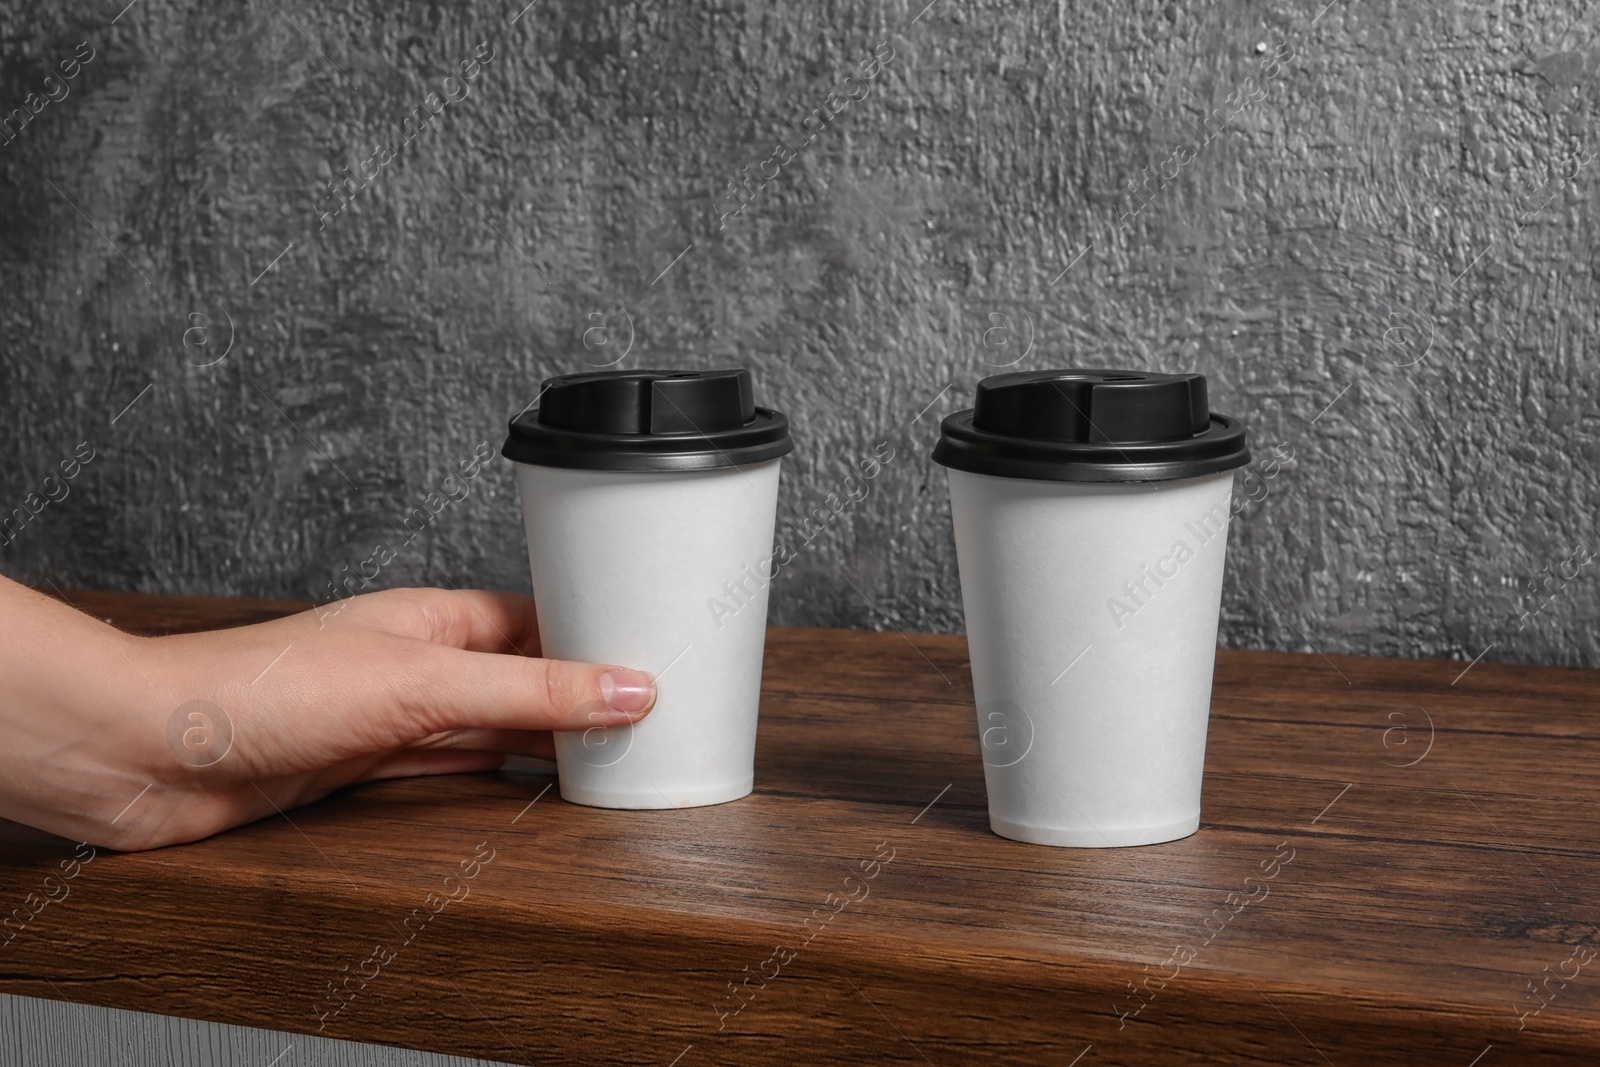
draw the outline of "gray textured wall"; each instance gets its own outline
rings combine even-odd
[[[1593,344],[1597,17],[1581,3],[1215,2],[708,3],[704,0],[586,3],[138,2],[67,6],[2,0],[0,110],[43,105],[0,151],[4,406],[0,509],[57,494],[0,553],[7,574],[61,585],[305,597],[372,552],[403,515],[534,395],[541,377],[623,358],[619,366],[752,364],[765,400],[791,413],[801,448],[785,470],[784,526],[838,487],[854,460],[887,439],[897,458],[776,583],[775,622],[949,630],[962,624],[942,474],[925,459],[938,421],[999,365],[1099,364],[1208,373],[1217,409],[1248,417],[1263,458],[1277,445],[1295,458],[1256,476],[1234,528],[1222,639],[1233,645],[1600,665],[1598,561],[1535,599],[1526,585],[1600,542],[1594,528],[1600,436]],[[527,584],[510,472],[497,462],[380,576],[379,583]],[[394,158],[366,160],[485,41],[494,55]],[[832,93],[837,115],[790,158],[764,163]],[[346,165],[369,180],[338,215],[324,183]],[[737,215],[727,185],[747,164],[769,175]],[[82,441],[95,453],[73,480],[45,482]],[[70,81],[45,83],[82,41],[95,52]],[[873,79],[845,82],[876,50],[894,53]]]
[[[477,1060],[264,1030],[54,1001],[0,994],[0,1062],[18,1067],[82,1067],[93,1064],[115,1067],[498,1067],[495,1061]]]

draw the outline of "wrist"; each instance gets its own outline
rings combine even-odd
[[[76,840],[117,847],[134,812],[122,810],[143,790],[159,786],[161,741],[157,672],[147,653],[148,639],[134,637],[47,598],[10,587],[3,607],[16,635],[0,655],[0,689],[7,697],[0,719],[7,742],[0,749],[0,815]]]

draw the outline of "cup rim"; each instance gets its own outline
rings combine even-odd
[[[1147,482],[1185,479],[1241,467],[1251,461],[1243,420],[1211,412],[1206,431],[1184,439],[1137,442],[1077,442],[1043,441],[987,432],[973,426],[974,409],[968,408],[946,417],[941,424],[941,436],[931,455],[934,461],[948,468],[993,476],[1049,481],[1084,482]]]

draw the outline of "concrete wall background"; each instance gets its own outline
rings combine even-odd
[[[535,396],[541,378],[594,365],[753,366],[762,400],[790,413],[801,448],[786,467],[780,530],[839,488],[856,460],[887,440],[896,458],[774,585],[774,622],[960,630],[960,604],[942,472],[926,459],[938,422],[995,366],[1110,365],[1207,373],[1216,409],[1248,417],[1260,459],[1280,445],[1295,458],[1240,488],[1256,498],[1234,521],[1222,640],[1231,645],[1600,665],[1600,562],[1535,599],[1525,586],[1600,540],[1594,211],[1600,129],[1592,75],[1599,18],[1580,4],[1285,0],[1263,3],[729,3],[683,0],[614,3],[140,2],[67,6],[0,0],[0,112],[43,100],[47,75],[86,41],[95,54],[0,152],[2,510],[22,506],[84,441],[96,456],[0,552],[5,574],[42,584],[326,599],[326,582],[369,556],[409,510]],[[523,543],[510,471],[493,463],[376,582],[527,587]],[[741,167],[759,164],[883,42],[894,57],[736,216],[722,193]],[[483,41],[494,51],[476,78],[386,165],[361,161]],[[373,176],[352,206],[318,223],[326,181],[345,165]],[[1236,93],[1241,107],[1203,147],[1192,125]]]
[[[0,994],[0,1062],[31,1067],[82,1067],[87,1064],[113,1064],[122,1067],[497,1067],[495,1061],[477,1060],[310,1036],[56,1001]]]

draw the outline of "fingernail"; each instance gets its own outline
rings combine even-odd
[[[642,716],[656,701],[656,688],[652,676],[645,672],[618,669],[604,673],[599,680],[602,696],[607,705],[613,709],[633,717]]]

